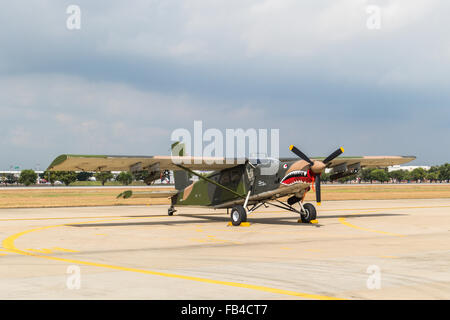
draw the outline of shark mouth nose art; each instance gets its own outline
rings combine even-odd
[[[301,182],[308,182],[309,178],[307,172],[308,171],[304,171],[298,170],[299,171],[295,171],[291,172],[282,179],[281,184],[288,185],[290,185]]]

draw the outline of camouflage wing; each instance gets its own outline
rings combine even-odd
[[[193,170],[198,170],[211,171],[224,169],[233,167],[241,163],[245,163],[246,159],[230,159],[210,157],[172,156],[132,156],[110,155],[81,155],[66,154],[58,156],[49,166],[47,170],[54,171],[135,171],[148,170],[152,171],[169,170],[179,170],[178,164]]]
[[[359,164],[361,168],[380,168],[407,163],[416,159],[416,156],[371,156],[351,157],[339,156],[328,163],[327,168],[334,168],[340,165],[344,164],[348,166]]]
[[[299,183],[289,186],[282,186],[278,188],[273,190],[260,193],[255,195],[251,195],[249,198],[249,204],[253,204],[255,203],[262,202],[265,200],[273,200],[282,197],[294,194],[301,192],[310,187],[310,184],[306,183]],[[236,199],[218,205],[213,208],[224,208],[231,207],[235,205],[243,205],[246,199]]]
[[[345,164],[348,166],[354,165],[359,163],[362,168],[382,168],[395,165],[400,165],[414,160],[417,158],[414,156],[339,156],[328,163],[327,168],[333,168],[343,164]],[[280,158],[280,161],[298,161],[299,158],[290,157],[288,158]],[[324,157],[311,157],[310,160],[324,160]]]

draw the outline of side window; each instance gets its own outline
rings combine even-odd
[[[223,172],[220,177],[220,179],[219,183],[225,186],[230,184],[230,172]]]
[[[238,170],[233,170],[231,173],[231,182],[234,184],[238,184],[241,178],[241,172]]]

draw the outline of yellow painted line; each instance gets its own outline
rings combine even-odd
[[[262,286],[236,282],[216,280],[204,278],[161,272],[119,266],[72,259],[61,258],[52,256],[46,256],[21,250],[15,246],[15,241],[22,236],[30,233],[63,226],[66,225],[54,225],[27,230],[13,235],[3,240],[2,246],[6,249],[19,254],[40,258],[64,262],[72,264],[77,264],[89,266],[106,268],[115,270],[133,272],[138,273],[165,277],[199,282],[220,285],[249,289],[277,294],[293,296],[310,299],[327,300],[343,300],[338,298],[329,296],[311,294],[293,291]],[[99,221],[93,221],[91,222],[77,223],[82,224],[95,223]]]
[[[75,253],[80,252],[80,251],[69,249],[57,247],[53,247],[51,250],[64,252],[68,252]]]
[[[346,221],[346,218],[341,218],[343,217],[337,219],[342,224],[352,228],[360,230],[365,231],[376,233],[377,233],[394,236],[404,237],[405,235],[394,233],[388,232],[372,229],[362,227],[354,225]]]

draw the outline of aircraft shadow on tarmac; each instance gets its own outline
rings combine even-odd
[[[227,223],[231,220],[228,215],[219,216],[215,215],[208,215],[204,214],[200,215],[196,214],[178,214],[173,217],[161,216],[156,216],[159,217],[166,217],[169,219],[162,221],[128,222],[97,223],[81,224],[68,224],[65,226],[80,227],[78,228],[101,227],[128,226],[159,225],[167,225],[200,224],[214,222],[220,222]],[[271,218],[258,217],[258,213],[248,217],[249,222],[256,224],[281,225],[295,225],[307,227],[320,227],[320,224],[306,224],[298,223],[299,216],[294,215],[287,217],[269,217]],[[372,217],[403,216],[407,214],[376,213],[377,214],[355,214],[335,215],[319,216],[318,219],[343,218]],[[125,216],[134,218],[138,217],[157,217],[152,215],[142,215],[138,216]],[[176,217],[181,217],[194,218],[187,220],[182,220],[172,219]]]

